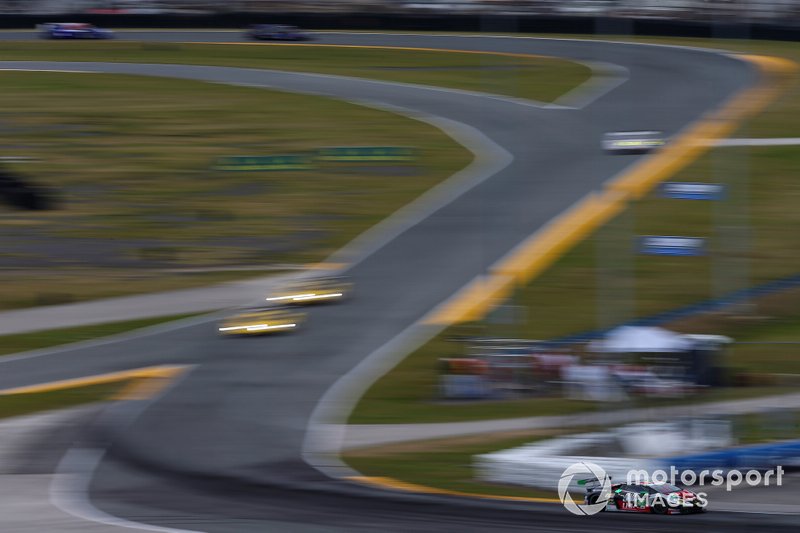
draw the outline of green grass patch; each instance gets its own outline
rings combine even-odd
[[[473,155],[435,127],[408,118],[331,99],[190,81],[120,75],[4,72],[0,78],[6,105],[0,116],[0,143],[10,155],[31,157],[41,162],[11,165],[17,172],[60,191],[62,208],[48,212],[19,212],[0,208],[0,238],[5,268],[0,284],[0,309],[5,309],[195,286],[222,280],[251,277],[253,272],[214,272],[178,274],[171,270],[186,267],[223,268],[229,266],[298,264],[319,261],[374,224],[469,163]],[[302,153],[333,145],[417,146],[422,151],[415,166],[365,170],[328,167],[304,172],[222,172],[210,170],[218,156]]]
[[[487,92],[551,102],[591,78],[591,69],[578,63],[549,57],[510,57],[499,54],[401,50],[381,48],[338,47],[321,45],[239,44],[196,44],[129,42],[4,42],[4,60],[114,61],[122,62],[213,65],[321,73],[369,78],[396,82],[413,83]]]
[[[194,313],[133,320],[77,327],[47,330],[30,333],[7,335],[0,336],[0,356],[66,344],[80,342],[109,336],[198,315]]]
[[[0,396],[0,419],[17,416],[27,415],[43,411],[73,407],[106,400],[127,386],[129,381],[101,384],[49,392],[10,395]]]

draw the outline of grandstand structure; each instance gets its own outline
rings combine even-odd
[[[317,12],[406,13],[485,13],[490,14],[641,18],[689,20],[731,20],[757,22],[800,22],[800,0],[0,0],[0,14],[76,14],[80,13],[123,14],[195,13],[202,14],[241,12]]]

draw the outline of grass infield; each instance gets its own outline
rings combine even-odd
[[[257,89],[171,79],[114,75],[0,71],[4,102],[0,115],[0,144],[4,156],[31,158],[35,163],[7,163],[10,169],[58,192],[61,208],[50,212],[18,212],[0,205],[0,246],[3,250],[3,275],[0,279],[0,310],[205,285],[255,275],[238,267],[294,265],[319,261],[374,224],[468,164],[473,156],[436,127],[405,117],[336,100]],[[549,101],[582,83],[591,74],[583,65],[547,58],[514,58],[498,55],[349,48],[225,45],[190,45],[162,43],[4,42],[4,60],[116,61],[218,65],[320,72],[511,94]],[[332,166],[305,171],[223,173],[212,169],[216,157],[234,155],[278,155],[309,152],[328,146],[414,146],[421,152],[415,164]]]

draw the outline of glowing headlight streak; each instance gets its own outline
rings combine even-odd
[[[302,301],[318,299],[323,299],[341,297],[344,293],[332,293],[334,294],[322,295],[316,295],[316,294],[300,296],[293,298],[293,301]]]
[[[239,330],[243,329],[249,331],[258,331],[276,329],[281,329],[292,328],[298,325],[294,323],[289,324],[283,324],[279,325],[271,326],[267,324],[262,324],[247,326],[242,326],[224,327],[218,328],[220,332],[228,331]]]
[[[266,301],[274,301],[287,300],[315,296],[315,293],[306,293],[304,294],[299,294],[286,296],[274,297],[270,297],[266,298]]]

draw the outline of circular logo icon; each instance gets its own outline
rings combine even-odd
[[[603,511],[611,494],[611,479],[602,467],[594,463],[581,461],[573,464],[564,470],[558,484],[558,492],[560,500],[566,509],[575,515],[593,515]],[[597,484],[597,498],[593,500],[597,503],[576,504],[568,490],[573,478],[579,476],[579,484]]]

